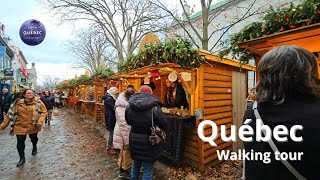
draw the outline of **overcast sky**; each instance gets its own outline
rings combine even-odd
[[[58,26],[57,24],[51,16],[45,13],[43,9],[37,0],[5,0],[1,1],[0,20],[5,26],[5,34],[9,36],[12,40],[13,45],[19,47],[24,54],[28,62],[28,68],[30,68],[32,62],[35,62],[38,76],[38,83],[43,82],[43,77],[47,75],[54,76],[64,79],[74,78],[75,74],[84,74],[84,70],[76,70],[71,68],[72,59],[70,54],[64,46],[65,41],[71,38],[75,30],[85,26],[85,24],[76,24],[76,26],[69,24],[65,24]],[[36,46],[29,46],[23,43],[19,35],[20,26],[29,19],[36,19],[43,23],[46,29],[46,36],[43,42]],[[188,0],[188,4],[192,5],[199,0]],[[199,8],[199,4],[196,4],[197,11]]]

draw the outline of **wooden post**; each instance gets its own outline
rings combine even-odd
[[[191,110],[191,115],[194,115],[195,105],[195,88],[196,84],[197,76],[195,72],[196,71],[191,71],[191,86],[192,94],[190,94],[191,96],[191,105],[190,112]]]
[[[197,97],[198,105],[198,109],[203,109],[203,100],[204,102],[203,96],[204,98],[203,89],[203,81],[204,69],[204,65],[203,65],[197,69],[197,74],[198,80],[196,89],[198,92],[197,91],[198,99]],[[204,160],[203,155],[204,154],[203,149],[203,141],[198,137],[197,136],[198,140],[198,168],[201,172],[202,171],[204,170],[204,166],[203,161]],[[198,126],[200,122],[201,121],[197,120],[196,125],[197,128]]]

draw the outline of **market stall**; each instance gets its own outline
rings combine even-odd
[[[222,60],[206,51],[199,50],[199,53],[206,58],[207,63],[203,64],[198,68],[186,68],[174,63],[159,63],[155,65],[148,66],[112,76],[109,78],[120,81],[120,91],[124,91],[129,84],[134,86],[137,90],[143,84],[153,83],[155,87],[154,93],[161,101],[164,105],[167,92],[166,80],[169,75],[175,74],[186,93],[186,98],[188,103],[189,109],[184,107],[172,108],[162,108],[168,119],[167,142],[164,146],[164,155],[170,158],[178,163],[182,161],[202,170],[211,165],[217,160],[216,149],[232,149],[232,147],[237,145],[230,142],[223,142],[219,137],[216,141],[219,147],[214,148],[207,142],[203,142],[198,136],[197,131],[197,127],[201,120],[212,120],[218,125],[227,125],[229,134],[231,124],[237,124],[242,123],[243,114],[245,110],[246,88],[246,71],[255,71],[255,67],[247,65],[242,65],[242,70],[240,73],[239,62],[226,59]],[[212,134],[212,129],[206,126],[205,135],[208,136]],[[195,114],[203,114],[203,117],[195,118]]]
[[[300,46],[314,53],[318,58],[319,63],[320,65],[319,55],[320,51],[320,47],[319,43],[320,39],[320,23],[310,25],[282,32],[277,33],[262,37],[254,39],[239,43],[239,47],[248,49],[249,51],[253,52],[259,56],[255,59],[257,65],[261,57],[268,51],[273,48],[277,46],[286,45],[295,45]],[[320,69],[319,74],[320,76]]]

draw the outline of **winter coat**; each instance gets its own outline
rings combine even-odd
[[[115,125],[116,121],[115,110],[114,111],[115,102],[114,98],[108,93],[106,93],[102,98],[104,101],[104,107],[105,117],[106,129],[109,130],[114,130]]]
[[[116,124],[114,130],[113,140],[113,144],[114,148],[119,149],[123,149],[125,145],[126,146],[129,147],[129,135],[131,128],[131,126],[127,124],[126,120],[125,119],[125,113],[126,107],[128,104],[128,103],[125,97],[125,93],[123,92],[121,93],[120,93],[118,98],[117,99],[115,104]]]
[[[45,105],[47,110],[52,110],[54,106],[55,102],[53,97],[51,96],[44,96],[40,98],[42,99],[41,100]]]
[[[3,113],[7,113],[10,106],[12,102],[11,101],[11,95],[8,93],[4,94],[1,94],[0,97],[1,110]]]
[[[186,94],[185,91],[180,83],[176,83],[176,92],[175,97],[173,102],[171,103],[168,102],[169,94],[169,90],[167,90],[166,95],[165,102],[165,106],[168,107],[173,107],[180,108],[182,105],[184,108],[185,109],[189,109],[189,106],[186,98]]]
[[[131,125],[131,131],[129,137],[129,145],[132,159],[147,162],[153,162],[157,161],[160,157],[161,145],[155,145],[153,147],[149,141],[149,137],[151,134],[151,122],[152,112],[154,119],[154,123],[160,127],[161,129],[166,130],[167,125],[167,121],[160,107],[160,103],[159,99],[155,96],[147,93],[137,93],[132,96],[129,101],[129,106],[127,106],[125,114],[125,118],[128,124]]]
[[[290,133],[290,128],[294,125],[302,125],[303,129],[296,132],[297,137],[303,136],[303,142],[294,142],[289,135],[287,136],[288,140],[287,142],[279,142],[273,138],[273,140],[280,152],[302,152],[304,153],[300,160],[288,161],[295,169],[307,179],[319,179],[319,175],[318,171],[320,167],[319,155],[320,143],[319,139],[320,135],[320,100],[316,100],[315,98],[305,97],[301,97],[301,99],[297,99],[291,100],[279,105],[275,105],[268,102],[258,103],[258,110],[264,124],[270,126],[272,135],[275,126],[280,125],[284,125]],[[249,124],[253,129],[254,134],[253,137],[253,141],[244,143],[246,152],[250,152],[252,149],[255,152],[271,152],[270,163],[266,164],[258,160],[254,160],[246,161],[245,164],[246,180],[252,180],[259,179],[263,180],[276,179],[296,179],[290,171],[279,161],[274,159],[274,153],[270,146],[267,142],[257,142],[255,137],[256,131],[256,118],[252,109],[252,104],[247,110],[244,116],[244,120],[249,119],[254,120]],[[284,137],[281,134],[280,137]]]
[[[45,105],[40,101],[40,114],[38,114],[38,99],[34,98],[32,102],[26,104],[24,100],[25,99],[21,99],[16,102],[16,104],[12,104],[12,107],[16,107],[17,114],[14,122],[13,133],[17,135],[21,135],[32,134],[39,132],[43,123],[45,120],[47,110],[46,109]],[[9,112],[5,117],[3,122],[0,125],[0,129],[4,130],[9,124],[10,121],[9,116]],[[37,127],[33,123],[33,118],[35,118]]]

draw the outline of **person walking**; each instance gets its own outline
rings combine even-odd
[[[53,109],[55,104],[54,97],[50,96],[50,95],[49,91],[45,90],[47,91],[44,91],[44,95],[40,98],[41,100],[45,105],[47,110],[47,114],[46,118],[45,123],[48,123],[49,126],[50,124],[51,119],[52,121],[52,115]]]
[[[10,134],[13,135],[15,134],[17,138],[17,148],[20,158],[20,159],[16,166],[18,167],[22,166],[25,162],[25,143],[26,137],[29,133],[29,136],[33,145],[32,155],[37,155],[37,145],[38,139],[37,134],[41,129],[43,123],[45,119],[46,113],[47,111],[45,106],[40,99],[36,99],[34,91],[30,89],[25,89],[20,97],[10,106],[9,111],[5,117],[3,122],[0,125],[0,129],[3,130],[10,124]]]
[[[246,111],[244,117],[244,122],[248,119],[252,120],[250,124],[253,130],[252,132],[256,132],[257,119],[261,119],[263,123],[271,128],[271,133],[274,132],[276,126],[281,125],[281,138],[288,137],[283,134],[285,128],[290,131],[290,136],[295,135],[303,138],[303,142],[295,142],[289,136],[287,142],[279,142],[272,137],[275,146],[271,143],[258,141],[254,137],[252,142],[245,142],[244,145],[246,152],[255,152],[270,153],[271,163],[264,163],[262,159],[250,160],[245,160],[245,176],[246,180],[257,179],[263,180],[276,179],[319,179],[318,171],[320,167],[320,163],[317,159],[320,146],[320,123],[319,119],[320,115],[320,81],[318,73],[318,62],[314,55],[307,50],[297,46],[281,46],[271,50],[263,56],[258,65],[258,72],[260,79],[256,86],[255,101]],[[275,153],[271,148],[271,146],[276,147],[281,153],[286,152],[286,153],[303,152],[301,160],[289,158],[285,161],[293,167],[291,168],[284,162],[275,159]],[[295,125],[301,125],[304,129],[293,132],[289,129]],[[297,178],[299,173],[301,176]],[[254,115],[258,113],[261,115]]]
[[[120,173],[119,178],[127,179],[131,179],[130,177],[130,173],[128,172],[132,165],[132,159],[130,158],[129,141],[129,135],[131,128],[131,126],[127,124],[126,120],[125,119],[125,111],[127,104],[128,106],[128,101],[130,98],[135,92],[134,86],[130,85],[129,85],[126,90],[125,92],[120,93],[115,103],[116,124],[114,130],[113,141],[113,145],[115,149],[120,149],[120,151],[118,159],[118,164],[120,168]]]
[[[2,94],[0,95],[0,99],[1,103],[0,101],[1,106],[1,110],[3,114],[3,118],[4,117],[6,113],[7,113],[12,102],[11,101],[11,96],[8,92],[8,90],[9,89],[5,88],[2,90]]]
[[[152,145],[149,140],[149,136],[151,135],[152,117],[154,118],[154,123],[159,126],[162,130],[166,130],[167,125],[167,121],[161,109],[159,100],[156,96],[152,95],[152,90],[148,85],[144,85],[140,87],[139,92],[133,95],[128,102],[129,104],[126,109],[125,114],[125,118],[128,124],[131,125],[131,131],[129,137],[129,147],[132,160],[133,158],[133,163],[131,171],[131,180],[138,180],[141,166],[143,166],[143,171],[142,180],[151,180],[153,175],[153,166],[154,162],[160,158],[161,145],[159,144]]]
[[[113,137],[116,120],[115,111],[114,109],[116,100],[119,93],[117,88],[112,86],[102,98],[104,101],[104,105],[106,129],[109,131],[109,135],[106,148],[107,148],[107,154],[114,155],[116,154],[114,148],[112,147],[113,141]]]

